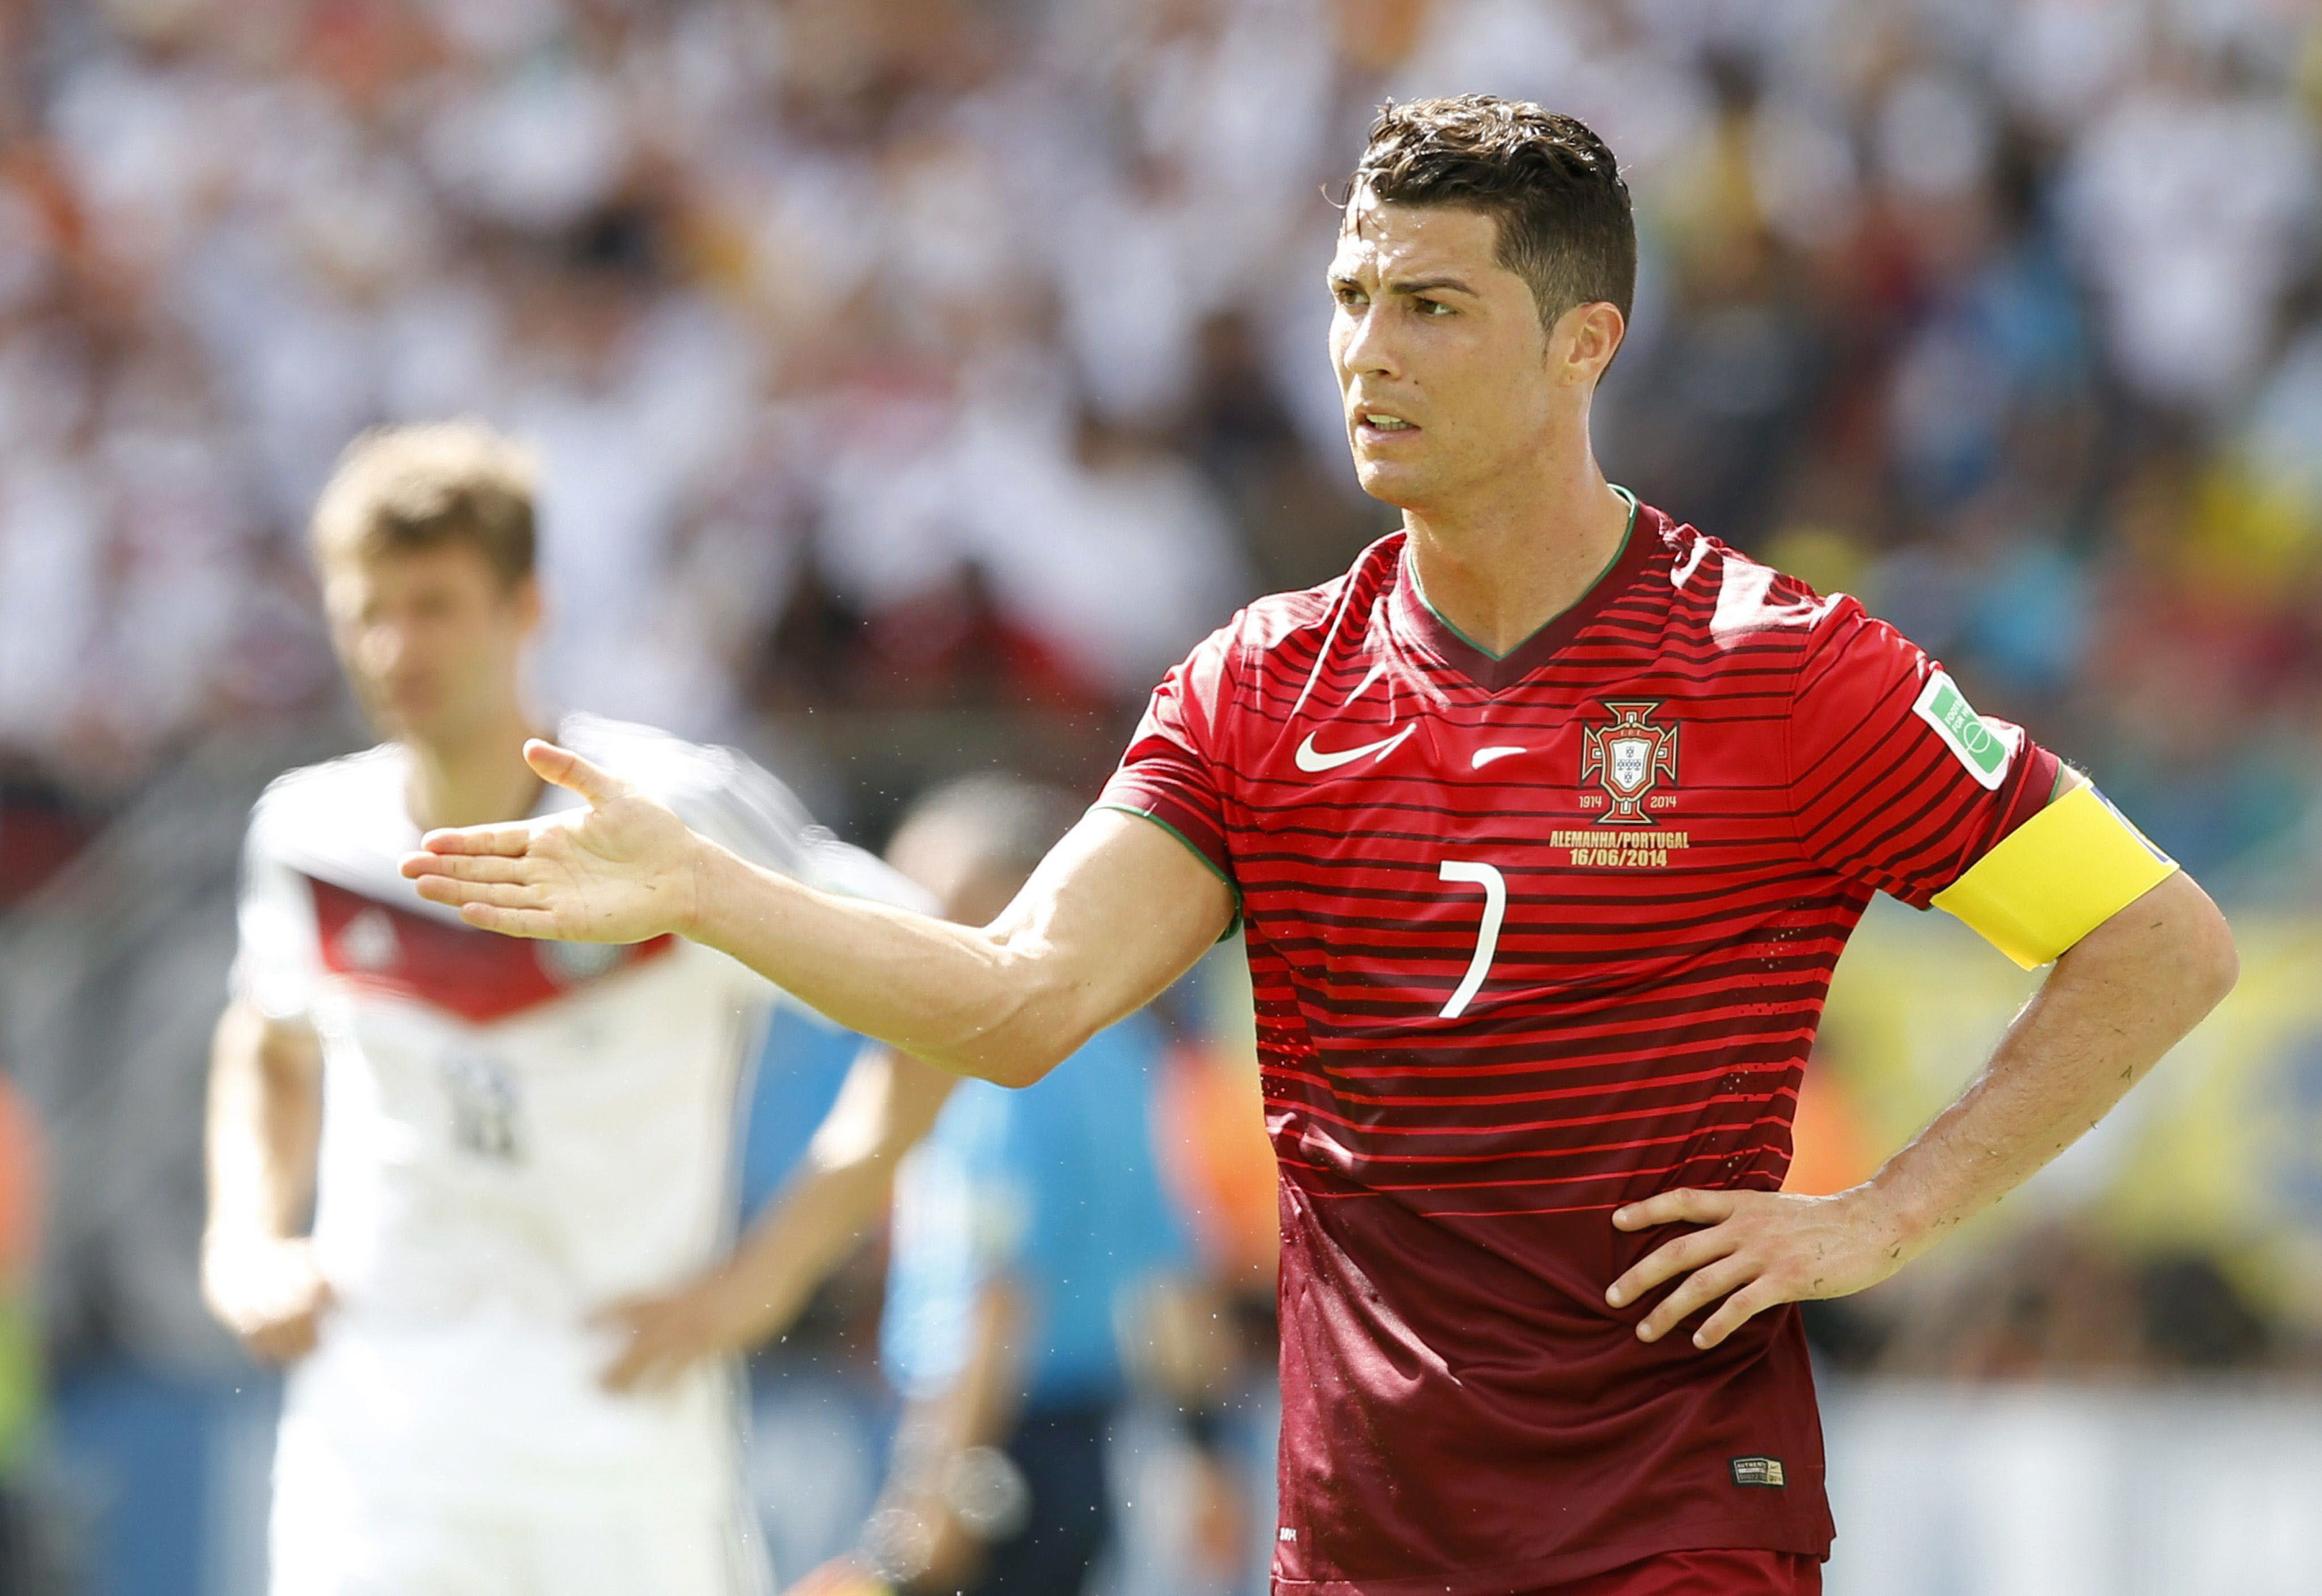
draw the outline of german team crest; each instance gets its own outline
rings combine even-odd
[[[1661,701],[1604,701],[1604,707],[1614,715],[1612,724],[1585,727],[1579,777],[1584,783],[1595,778],[1609,799],[1608,810],[1594,818],[1599,825],[1651,825],[1658,823],[1645,812],[1645,800],[1663,777],[1677,780],[1678,727],[1654,725],[1651,718],[1661,707]]]

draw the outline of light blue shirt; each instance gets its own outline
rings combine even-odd
[[[747,1223],[777,1194],[795,1171],[867,1041],[787,1000],[775,1006],[751,1081],[740,1145],[738,1190],[740,1217]]]
[[[1153,1105],[1165,1048],[1159,1025],[1140,1013],[1101,1033],[1036,1085],[1016,1090],[971,1080],[955,1090],[930,1135],[898,1171],[891,1263],[881,1341],[890,1376],[907,1397],[928,1397],[949,1387],[967,1359],[974,1300],[986,1284],[1004,1279],[1022,1293],[1027,1315],[1019,1334],[1028,1409],[1112,1402],[1125,1387],[1116,1324],[1139,1287],[1187,1266],[1192,1250],[1156,1169]]]

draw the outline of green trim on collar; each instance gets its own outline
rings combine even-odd
[[[1412,589],[1432,617],[1464,643],[1489,660],[1499,661],[1512,655],[1586,598],[1618,565],[1627,548],[1638,518],[1639,500],[1632,491],[1618,484],[1607,484],[1629,504],[1629,516],[1621,540],[1610,560],[1568,606],[1545,619],[1533,632],[1504,652],[1494,652],[1471,637],[1436,608],[1425,594],[1414,564],[1411,569]]]

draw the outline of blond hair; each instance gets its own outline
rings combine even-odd
[[[513,585],[535,570],[534,461],[524,447],[477,420],[371,428],[358,436],[343,452],[318,500],[311,523],[310,544],[319,564],[350,555],[361,558],[462,542],[479,549],[507,585]]]

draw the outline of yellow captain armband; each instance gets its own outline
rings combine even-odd
[[[2025,970],[2048,963],[2179,868],[2089,786],[2083,782],[2025,822],[1932,901],[1962,921]]]

